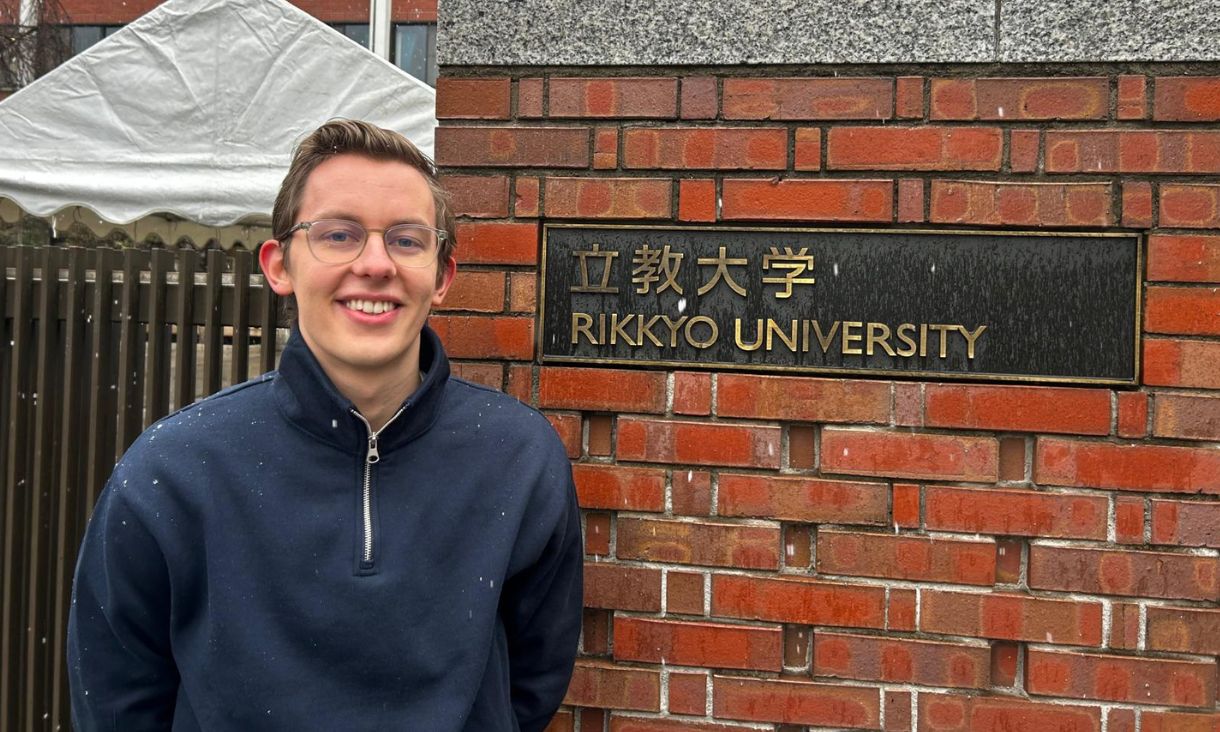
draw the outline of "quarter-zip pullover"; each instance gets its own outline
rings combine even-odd
[[[541,730],[560,703],[571,674],[580,622],[582,557],[578,510],[567,456],[545,417],[508,396],[453,378],[437,336],[426,327],[421,334],[422,385],[377,432],[332,385],[298,333],[289,340],[278,370],[183,409],[148,429],[122,458],[95,509],[78,561],[69,627],[69,662],[75,723],[80,730],[362,730],[481,731]]]

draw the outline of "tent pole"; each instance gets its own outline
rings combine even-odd
[[[380,57],[388,60],[390,56],[391,34],[391,10],[392,0],[370,0],[370,43],[372,52]]]

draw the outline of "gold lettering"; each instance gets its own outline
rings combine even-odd
[[[849,343],[853,341],[862,341],[864,338],[863,334],[852,334],[848,331],[853,328],[863,328],[864,323],[859,321],[842,321],[842,341],[841,352],[845,355],[864,355],[860,347],[850,347]]]
[[[962,325],[957,326],[967,340],[968,354],[968,359],[973,359],[975,356],[975,343],[982,333],[987,329],[988,325],[981,325],[972,332],[968,330]]]
[[[592,316],[586,313],[572,312],[571,344],[576,345],[578,342],[578,337],[580,333],[584,333],[592,345],[599,345],[591,330],[593,322]]]
[[[669,344],[670,348],[677,347],[677,342],[678,332],[683,323],[686,321],[688,316],[680,316],[676,322],[672,320],[667,316],[663,315],[661,317],[662,321],[670,330]]]
[[[811,320],[815,335],[824,353],[827,353],[840,326],[840,321],[835,321],[827,334],[823,334],[820,324],[817,320]]]
[[[742,319],[738,317],[735,321],[735,339],[737,347],[741,350],[748,351],[754,351],[759,349],[763,343],[763,319],[757,319],[756,338],[752,344],[747,344],[743,341],[742,334]]]
[[[929,324],[928,327],[932,329],[940,332],[939,357],[943,359],[947,357],[947,333],[952,330],[956,330],[956,326],[943,324]]]
[[[703,349],[712,346],[718,339],[718,327],[715,322],[709,316],[693,316],[687,323],[685,329],[685,336],[688,343],[697,348]],[[705,325],[709,328],[709,335],[707,339],[701,341],[695,338],[692,332],[695,325],[701,323]]]
[[[643,320],[642,314],[640,317],[640,341],[642,344],[644,335],[657,346],[664,346],[663,342],[657,339],[655,335],[649,330],[653,325],[664,316],[660,315],[655,315],[646,321]]]
[[[896,355],[888,342],[891,334],[890,328],[886,325],[882,323],[870,322],[867,326],[867,340],[866,351],[869,356],[874,355],[874,345],[880,345],[890,357]]]
[[[928,325],[925,323],[920,323],[920,340],[919,353],[920,357],[927,357],[927,335]]]
[[[622,337],[622,341],[631,346],[639,346],[640,342],[637,334],[637,339],[633,341],[630,334],[622,328],[627,325],[634,319],[642,317],[635,314],[628,314],[621,319],[618,313],[611,313],[611,327],[610,344],[616,344],[618,335]]]
[[[906,333],[915,331],[916,326],[909,323],[903,323],[898,326],[896,332],[897,338],[905,343],[909,344],[909,350],[899,347],[896,355],[906,357],[913,356],[917,349],[915,341]]]
[[[787,346],[789,350],[795,353],[797,350],[797,327],[798,321],[795,320],[791,321],[791,333],[786,333],[776,321],[768,319],[767,323],[766,344],[766,350],[771,352],[773,340],[771,336],[776,335]]]

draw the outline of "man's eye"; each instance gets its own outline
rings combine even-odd
[[[400,248],[422,248],[423,244],[419,239],[411,236],[403,235],[396,235],[389,241],[389,245]]]
[[[361,237],[355,232],[349,229],[341,228],[329,229],[319,232],[319,237],[322,242],[331,245],[348,245],[358,243]]]

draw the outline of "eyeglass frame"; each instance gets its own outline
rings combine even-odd
[[[359,223],[350,219],[335,218],[299,222],[288,230],[281,236],[276,239],[286,246],[291,240],[296,231],[305,231],[307,247],[314,258],[323,264],[336,266],[353,262],[361,256],[368,243],[370,234],[375,232],[381,235],[384,245],[387,232],[393,229],[404,226],[430,231],[434,233],[437,245],[432,260],[425,264],[413,265],[402,263],[395,259],[387,246],[387,255],[396,262],[408,267],[427,267],[438,258],[443,244],[448,238],[448,233],[444,230],[422,224],[407,222],[398,223],[382,229],[370,229]],[[352,224],[363,231],[364,235],[360,248],[351,259],[341,262],[326,262],[319,257],[313,249],[312,242],[309,238],[309,229],[322,222],[340,222]]]

